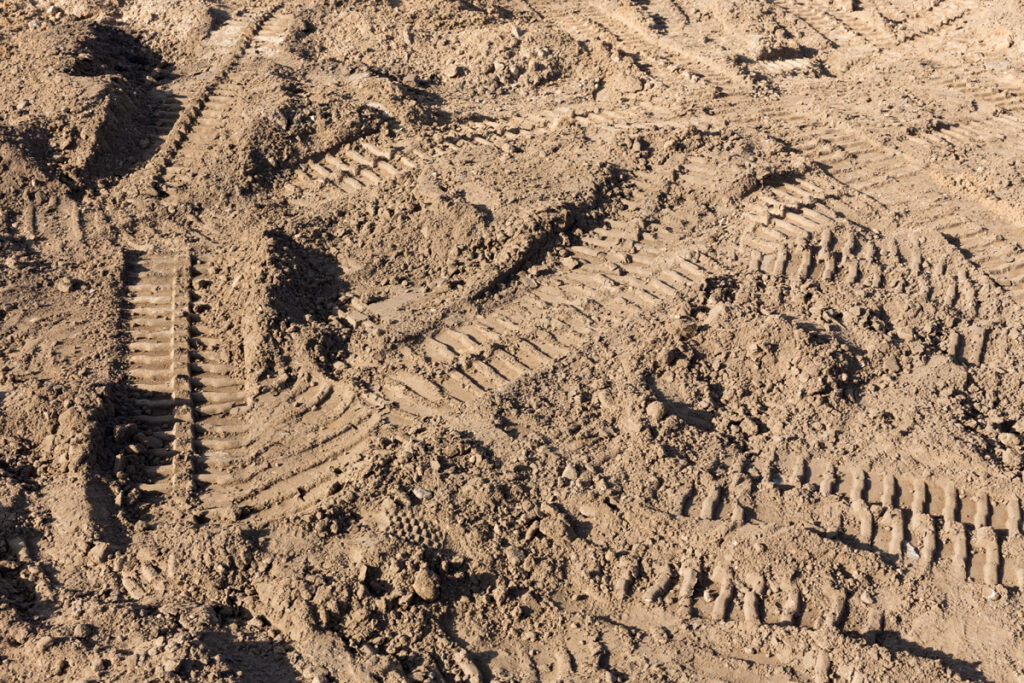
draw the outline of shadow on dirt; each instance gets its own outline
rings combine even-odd
[[[116,27],[96,24],[90,27],[90,34],[76,45],[77,58],[68,71],[71,77],[101,79],[106,83],[99,96],[105,111],[95,131],[95,143],[93,152],[80,171],[78,182],[85,188],[95,187],[103,182],[120,177],[143,165],[158,151],[162,138],[172,127],[181,108],[179,101],[156,89],[158,77],[167,73],[163,59],[137,38]]]
[[[250,641],[240,642],[224,631],[204,633],[202,640],[207,649],[215,656],[219,656],[226,666],[238,674],[241,680],[250,681],[283,682],[297,682],[303,680],[299,673],[290,662],[278,643],[270,641]]]
[[[326,252],[299,243],[294,238],[276,230],[268,233],[270,243],[270,270],[275,276],[268,286],[269,302],[278,319],[296,325],[325,322],[338,309],[339,299],[348,288],[337,260]]]

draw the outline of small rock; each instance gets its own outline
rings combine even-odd
[[[561,474],[562,478],[570,481],[575,480],[578,475],[578,472],[574,464],[570,464],[572,463],[566,465]]]
[[[91,564],[96,565],[102,564],[106,559],[109,549],[109,544],[105,542],[98,542],[87,552],[87,557]]]
[[[454,657],[456,663],[462,671],[463,675],[468,679],[470,683],[481,683],[483,679],[480,671],[476,664],[470,660],[466,653],[457,650]]]
[[[556,514],[544,518],[539,524],[539,531],[547,538],[558,541],[567,541],[571,539],[572,535],[572,530],[567,521],[560,514]]]
[[[140,577],[148,584],[154,583],[159,578],[159,572],[155,566],[147,562],[143,562],[140,566],[139,571]]]
[[[61,277],[56,282],[55,286],[58,291],[62,293],[67,293],[71,292],[74,288],[75,283],[71,278],[67,277]]]
[[[893,356],[888,356],[883,363],[883,367],[885,371],[891,374],[894,374],[900,371],[900,365],[897,359]]]
[[[440,582],[436,574],[427,567],[423,567],[416,573],[413,583],[413,590],[424,602],[432,602],[438,599],[440,592]]]
[[[874,604],[874,600],[872,596],[866,591],[861,593],[860,598],[861,602],[866,605],[870,605]]]
[[[73,636],[78,639],[85,639],[90,637],[93,633],[93,629],[91,625],[82,623],[78,623],[73,630]]]
[[[1009,448],[1019,448],[1021,444],[1021,439],[1019,435],[1012,432],[1004,432],[999,434],[998,441],[1003,445]]]
[[[1024,453],[1009,449],[1003,449],[1000,455],[1003,463],[1006,467],[1012,470],[1019,470],[1024,468]]]
[[[418,499],[422,501],[430,499],[433,495],[432,491],[419,487],[415,487],[412,491],[413,495]]]
[[[744,417],[739,424],[740,429],[744,435],[750,437],[756,435],[759,430],[757,423],[748,417]]]
[[[646,406],[646,413],[652,424],[657,424],[663,419],[666,413],[666,409],[665,404],[659,401],[653,401]]]

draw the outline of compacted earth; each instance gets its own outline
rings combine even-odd
[[[0,679],[95,681],[789,681],[1019,681],[1024,661],[1024,12],[1021,0],[229,0],[3,0],[0,4]]]

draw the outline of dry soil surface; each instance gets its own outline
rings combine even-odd
[[[1024,156],[1024,8],[1019,0],[232,0],[3,0],[0,4],[0,680],[319,681],[1018,681],[1024,666]]]

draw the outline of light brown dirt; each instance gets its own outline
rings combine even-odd
[[[1024,194],[1020,152],[1024,136],[1024,4],[973,0],[433,0],[303,0],[274,4],[188,0],[6,0],[0,16],[0,679],[325,681],[1024,681],[1024,529]]]

